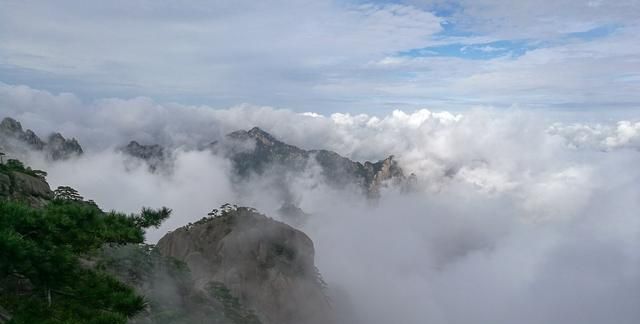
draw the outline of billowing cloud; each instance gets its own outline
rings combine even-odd
[[[57,129],[80,140],[87,153],[78,159],[52,163],[35,158],[30,163],[48,170],[51,185],[70,185],[105,208],[135,212],[141,205],[173,207],[175,215],[158,231],[149,233],[149,241],[155,241],[166,231],[201,218],[211,209],[224,202],[253,206],[275,218],[281,202],[271,196],[269,179],[259,178],[240,190],[230,175],[229,161],[194,148],[232,130],[259,126],[285,141],[306,148],[330,148],[355,159],[377,159],[394,153],[407,172],[415,172],[419,179],[418,191],[403,194],[390,187],[375,204],[349,189],[340,190],[325,185],[320,172],[311,168],[303,174],[286,179],[295,191],[298,205],[312,216],[301,228],[314,240],[317,264],[329,286],[331,301],[345,323],[613,323],[632,324],[639,319],[640,277],[640,220],[636,214],[640,206],[640,179],[637,119],[612,122],[555,123],[545,112],[505,111],[484,108],[455,113],[420,110],[405,112],[398,110],[387,115],[298,113],[288,110],[247,105],[217,110],[207,107],[160,103],[144,98],[84,101],[72,94],[57,95],[21,86],[1,85],[0,110],[39,132]],[[112,149],[130,139],[167,144],[175,157],[173,173],[152,173],[143,165],[133,166]]]

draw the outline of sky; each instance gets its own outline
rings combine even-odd
[[[56,94],[72,93],[83,100],[147,97],[162,103],[173,102],[224,108],[243,103],[278,107],[299,112],[311,111],[326,115],[337,112],[382,115],[397,109],[412,111],[421,108],[456,111],[480,106],[561,111],[626,112],[640,109],[640,0],[533,0],[511,1],[498,0],[316,1],[286,0],[262,1],[237,0],[197,1],[163,1],[141,0],[88,1],[74,0],[46,1],[0,0],[0,82],[10,85],[24,85]]]
[[[302,173],[285,177],[300,207],[313,216],[300,228],[314,240],[317,264],[344,323],[466,324],[470,323],[637,324],[640,317],[640,217],[640,0],[516,0],[299,1],[58,0],[54,1],[0,0],[0,117],[11,116],[44,138],[53,131],[78,139],[86,153],[66,161],[49,161],[38,152],[26,158],[27,165],[47,171],[50,186],[70,185],[105,209],[135,212],[144,206],[173,208],[172,218],[146,236],[152,244],[168,231],[197,220],[225,202],[251,206],[277,220],[282,201],[274,192],[269,173],[239,185],[228,158],[198,149],[232,131],[258,126],[283,141],[305,149],[328,149],[358,161],[378,161],[392,154],[406,173],[416,174],[416,192],[404,193],[393,187],[384,188],[380,199],[373,203],[354,190],[330,188],[314,163]],[[173,157],[168,172],[151,172],[145,164],[123,154],[119,148],[131,141],[164,145]]]

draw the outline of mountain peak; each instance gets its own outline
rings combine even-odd
[[[59,133],[54,133],[49,136],[46,143],[30,129],[23,130],[21,123],[11,117],[5,117],[0,124],[0,147],[13,153],[19,154],[27,149],[46,152],[48,157],[54,160],[66,159],[72,156],[82,155],[83,151],[80,145],[75,138],[70,139],[66,139]]]
[[[265,144],[272,145],[279,142],[277,139],[270,134],[258,127],[253,127],[252,129],[247,132],[250,136],[259,140]]]
[[[21,123],[14,119],[9,117],[5,117],[0,124],[0,129],[9,132],[22,132],[22,127]]]
[[[250,138],[253,139],[266,146],[273,146],[279,144],[284,144],[267,132],[258,127],[254,127],[248,131],[241,130],[232,132],[226,136],[230,138],[238,140],[246,140]]]

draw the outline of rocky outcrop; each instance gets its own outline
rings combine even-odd
[[[53,193],[45,179],[41,177],[17,171],[9,171],[2,168],[0,171],[0,199],[9,199],[24,202],[34,207],[42,207],[52,199],[53,199]]]
[[[147,163],[151,171],[155,171],[159,168],[166,166],[170,157],[165,152],[165,148],[157,144],[149,145],[145,145],[141,144],[136,141],[132,141],[120,150],[126,154],[130,156],[141,160]]]
[[[83,151],[80,145],[75,138],[70,139],[66,139],[59,133],[55,133],[49,136],[48,141],[45,147],[49,157],[54,160],[62,160],[67,159],[71,157],[81,155]]]
[[[27,150],[41,151],[45,153],[47,157],[53,160],[62,160],[83,154],[82,148],[75,138],[69,139],[64,138],[60,133],[51,134],[46,142],[41,139],[31,129],[23,130],[21,123],[12,118],[6,117],[0,123],[0,150],[2,150],[16,154],[20,154]]]
[[[217,142],[212,143],[214,150],[227,154],[233,162],[235,170],[242,178],[254,173],[259,174],[285,172],[299,172],[315,164],[319,165],[325,178],[330,185],[341,187],[357,184],[369,197],[376,197],[382,187],[389,183],[402,184],[406,179],[404,172],[392,156],[377,162],[362,162],[353,161],[334,152],[326,150],[305,150],[282,142],[258,127],[255,127],[248,131],[236,131],[228,134],[225,141],[221,143]]]
[[[269,218],[250,208],[225,206],[222,210],[213,212],[211,217],[181,228],[164,236],[158,243],[156,247],[161,254],[185,262],[191,271],[198,286],[203,289],[213,283],[221,283],[243,304],[254,310],[262,323],[267,324],[327,324],[332,323],[329,304],[324,294],[323,283],[314,264],[314,249],[312,241],[303,233],[285,224]]]

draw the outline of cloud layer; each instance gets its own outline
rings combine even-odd
[[[378,111],[386,113],[396,106],[411,110],[425,106],[462,110],[470,104],[599,110],[638,108],[639,49],[638,1],[505,1],[501,0],[461,1],[419,0],[369,2],[345,0],[323,0],[317,1],[279,0],[261,4],[246,0],[203,2],[113,1],[98,3],[74,0],[64,0],[48,3],[2,0],[0,4],[0,81],[30,85],[52,91],[74,91],[85,98],[122,97],[143,95],[162,100],[214,105],[225,107],[244,102],[328,113],[343,111]]]
[[[313,216],[301,227],[315,241],[317,264],[330,287],[331,298],[344,323],[622,323],[636,323],[640,317],[637,306],[640,299],[640,220],[636,212],[640,207],[640,162],[638,119],[591,123],[558,122],[545,113],[475,109],[462,114],[424,110],[405,112],[398,110],[383,116],[337,113],[329,116],[247,105],[217,110],[208,107],[158,103],[145,98],[84,101],[72,94],[56,95],[23,86],[0,85],[0,111],[40,133],[56,130],[78,138],[88,152],[79,159],[52,164],[34,156],[31,163],[48,171],[51,185],[70,185],[105,208],[135,212],[141,205],[173,207],[175,215],[158,231],[149,233],[149,241],[155,241],[168,230],[196,220],[224,202],[253,206],[275,218],[281,202],[269,192],[270,179],[255,178],[249,186],[241,187],[231,179],[229,160],[194,149],[233,130],[260,126],[284,141],[306,148],[328,148],[355,159],[376,160],[394,153],[406,171],[418,174],[419,191],[403,195],[390,187],[375,204],[348,189],[338,190],[324,184],[321,174],[312,168],[302,175],[286,179],[297,194],[300,207]],[[151,174],[146,166],[127,163],[126,158],[112,149],[131,140],[169,145],[176,159],[172,174]]]

